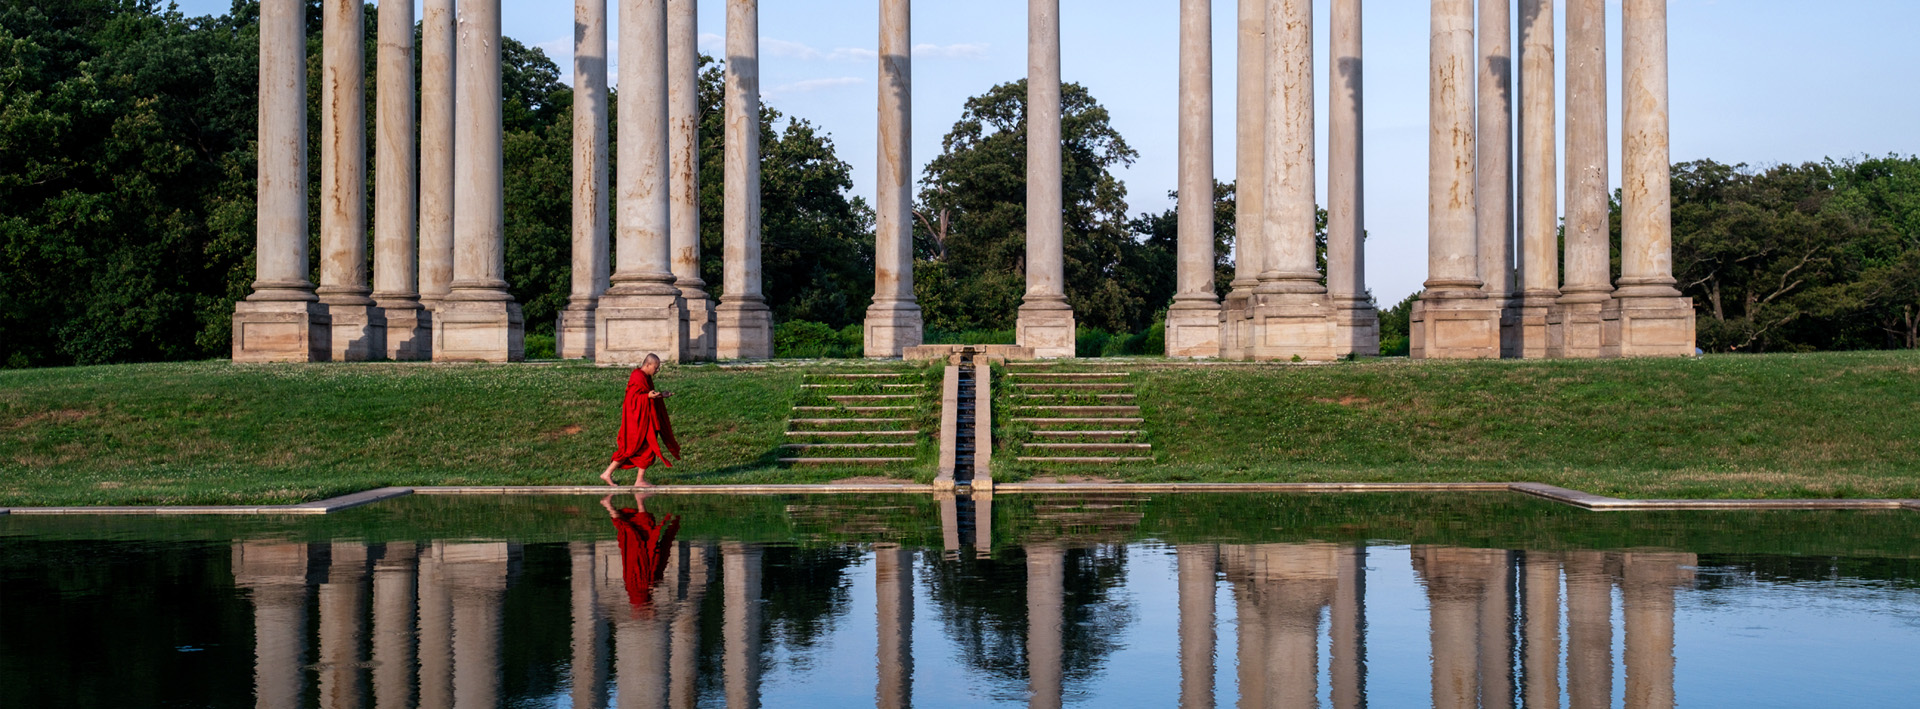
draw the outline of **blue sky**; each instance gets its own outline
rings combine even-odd
[[[1885,153],[1920,154],[1920,42],[1912,41],[1912,28],[1920,26],[1920,1],[1899,0],[1670,0],[1672,143],[1675,161],[1708,158],[1761,165]],[[1418,0],[1374,0],[1365,5],[1368,283],[1384,308],[1420,288],[1426,269],[1426,142],[1429,5]],[[1177,0],[1062,0],[1063,78],[1083,84],[1111,111],[1114,125],[1141,155],[1137,163],[1122,172],[1133,213],[1168,209],[1176,175]],[[872,198],[876,148],[877,1],[761,0],[762,83],[767,103],[787,114],[808,119],[832,135],[842,158],[853,164],[857,194]],[[966,98],[1025,74],[1025,0],[921,0],[914,4],[914,159],[921,166],[935,154]],[[507,34],[545,49],[571,77],[572,3],[564,0],[503,0]],[[1216,174],[1225,181],[1233,176],[1234,1],[1214,2]],[[1613,180],[1618,184],[1619,1],[1609,0]],[[1324,201],[1327,1],[1316,1],[1322,193]],[[724,33],[724,0],[699,0],[702,45],[717,53]],[[231,0],[179,0],[189,15],[225,12]]]

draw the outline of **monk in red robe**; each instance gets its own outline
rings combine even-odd
[[[653,618],[652,588],[662,580],[667,561],[680,525],[677,515],[667,514],[662,520],[644,509],[644,498],[638,493],[634,494],[635,507],[616,509],[611,505],[611,494],[601,501],[613,519],[622,560],[623,579],[634,618]]]
[[[650,353],[630,375],[622,408],[621,424],[617,437],[617,447],[610,463],[600,477],[610,486],[618,486],[612,476],[616,469],[638,468],[634,487],[651,487],[644,479],[648,467],[656,461],[668,467],[673,466],[666,454],[680,457],[680,448],[672,429],[665,400],[672,394],[654,389],[652,378],[659,370],[662,360]]]

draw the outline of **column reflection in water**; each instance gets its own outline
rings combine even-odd
[[[357,709],[364,705],[367,686],[365,671],[367,666],[362,643],[365,635],[363,625],[367,601],[365,584],[369,562],[368,548],[364,543],[336,542],[330,545],[330,561],[326,579],[319,587],[319,675],[320,705],[328,709]]]
[[[1056,544],[1046,544],[1026,547],[1026,596],[1028,617],[1027,654],[1029,681],[1029,706],[1035,709],[1058,709],[1063,703],[1063,633],[1065,550]]]
[[[885,709],[901,709],[911,706],[913,667],[911,630],[913,623],[913,552],[891,544],[875,545],[876,624],[878,636],[876,706]]]
[[[676,575],[678,594],[671,633],[669,706],[679,709],[692,709],[698,700],[697,683],[700,611],[711,576],[713,547],[681,541],[677,547],[672,567]]]
[[[1329,544],[1267,544],[1221,547],[1221,565],[1235,593],[1238,619],[1238,675],[1240,707],[1318,707],[1319,628],[1323,613],[1341,593],[1358,593],[1357,567],[1350,588],[1342,577],[1342,564],[1350,564],[1357,558],[1353,550]],[[1349,687],[1359,687],[1358,598],[1338,606],[1351,617],[1336,614],[1335,623],[1349,626],[1335,632],[1335,682],[1347,682]]]
[[[1487,554],[1487,563],[1484,567],[1486,592],[1482,599],[1480,618],[1480,706],[1484,709],[1510,708],[1514,706],[1513,679],[1513,597],[1512,552],[1493,550]]]
[[[1492,550],[1417,546],[1412,550],[1414,571],[1424,580],[1429,600],[1432,659],[1432,704],[1437,709],[1470,708],[1479,706],[1481,683],[1479,658],[1482,651],[1480,628],[1482,607],[1489,590],[1488,579],[1505,558],[1505,552]]]
[[[304,685],[302,668],[305,664],[308,592],[313,580],[309,572],[308,546],[304,544],[247,542],[233,545],[232,564],[236,587],[248,589],[254,610],[254,683],[257,706],[261,709],[302,706]]]
[[[572,706],[578,709],[599,709],[605,706],[607,669],[606,622],[598,611],[600,578],[595,545],[590,542],[572,542],[569,546],[571,567],[570,588],[570,607],[572,619],[571,692]]]
[[[414,706],[413,681],[415,629],[414,610],[418,553],[413,542],[392,542],[384,544],[374,565],[372,589],[374,609],[372,646],[374,706],[378,709],[397,709]]]
[[[1522,558],[1523,614],[1521,693],[1526,709],[1560,709],[1560,567],[1557,555],[1545,552],[1525,551]]]
[[[1331,605],[1331,660],[1332,704],[1335,709],[1360,709],[1366,706],[1366,623],[1365,598],[1366,550],[1364,544],[1339,548],[1335,593]]]
[[[509,579],[518,557],[518,545],[505,542],[449,543],[440,548],[443,577],[449,589],[453,630],[452,635],[453,696],[455,709],[488,709],[501,704],[501,682],[502,604]]]
[[[446,542],[436,541],[422,551],[419,576],[418,613],[419,695],[421,709],[450,709],[453,705],[453,668],[452,635],[453,621],[450,588],[445,562],[447,547]]]
[[[1567,684],[1570,706],[1574,709],[1604,709],[1612,706],[1612,575],[1609,570],[1608,553],[1595,551],[1572,551],[1565,554],[1567,633]]]
[[[722,544],[724,587],[723,660],[726,706],[730,709],[756,709],[759,705],[760,624],[761,571],[762,551],[758,545],[733,542]]]
[[[1214,604],[1218,549],[1211,545],[1187,545],[1176,550],[1177,568],[1181,697],[1180,704],[1184,709],[1211,708],[1214,704],[1215,609]]]
[[[1622,554],[1621,579],[1625,626],[1625,706],[1629,709],[1669,709],[1675,705],[1674,686],[1674,638],[1675,590],[1693,585],[1697,556],[1684,553],[1634,553]]]
[[[624,588],[624,602],[608,609],[614,625],[619,707],[663,707],[668,698],[667,632],[676,603],[677,582],[673,588],[661,583],[668,567],[675,565],[672,553],[680,522],[675,514],[656,515],[646,510],[642,494],[633,494],[634,507],[614,509],[611,495],[601,500],[616,530],[620,574]]]

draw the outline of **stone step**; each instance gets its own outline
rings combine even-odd
[[[912,448],[916,443],[889,443],[796,443],[784,444],[779,447],[784,448],[802,450],[843,450]]]
[[[1029,450],[1060,450],[1097,451],[1115,451],[1138,450],[1150,451],[1152,447],[1150,443],[1094,443],[1083,442],[1079,443],[1026,443],[1023,447]]]
[[[1033,391],[1084,390],[1123,390],[1132,388],[1130,384],[1122,383],[1052,383],[1014,382],[1015,387],[1019,389]]]
[[[868,395],[829,395],[824,398],[835,402],[853,401],[886,400],[908,400],[920,398],[916,395],[906,394],[872,394]]]
[[[1141,411],[1139,406],[1107,406],[1075,405],[1025,405],[1011,407],[1017,411],[1034,412],[1039,411],[1084,414],[1098,414],[1103,413],[1126,414],[1137,414]]]
[[[788,436],[801,436],[832,437],[839,438],[865,436],[909,436],[918,435],[920,431],[914,430],[848,431],[790,431],[784,433]]]
[[[1074,418],[1014,418],[1015,422],[1033,424],[1139,424],[1144,422],[1143,418],[1133,417]]]
[[[1021,456],[1016,459],[1022,462],[1061,463],[1084,464],[1113,464],[1147,462],[1154,462],[1152,457],[1098,457],[1090,456],[1060,457],[1032,456]]]
[[[1133,400],[1137,398],[1135,394],[1130,393],[1120,394],[1035,394],[1015,393],[1014,397],[1021,400],[1050,400],[1073,399],[1095,399],[1103,401],[1118,401]]]
[[[865,383],[845,383],[841,384],[802,384],[801,387],[807,389],[822,389],[867,386],[871,386]],[[871,385],[884,389],[908,389],[917,388],[921,385],[913,384],[879,384],[877,385]]]
[[[1076,373],[1018,372],[1020,373],[1010,373],[1009,377],[1020,380],[1072,380],[1125,378],[1129,376],[1128,372]]]
[[[777,462],[795,465],[884,465],[913,462],[913,458],[892,457],[834,458],[779,458]]]
[[[902,411],[911,411],[915,407],[907,406],[796,406],[792,409],[797,412],[825,412],[842,411],[864,413],[880,413]]]
[[[1060,430],[1056,431],[1030,431],[1032,436],[1047,438],[1070,438],[1074,437],[1091,438],[1121,438],[1125,437],[1143,435],[1143,431],[1133,430]]]
[[[848,379],[893,378],[909,376],[905,373],[814,373],[806,376],[817,378]]]

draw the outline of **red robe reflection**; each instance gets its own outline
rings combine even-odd
[[[655,460],[671,468],[673,463],[666,457],[669,452],[675,457],[680,457],[680,448],[673,431],[664,398],[654,398],[649,396],[654,390],[650,376],[636,367],[630,375],[623,404],[621,424],[617,437],[617,449],[612,459],[621,469],[650,467]]]
[[[651,618],[653,614],[652,589],[663,577],[667,560],[680,524],[678,515],[666,514],[663,521],[650,512],[628,508],[616,510],[612,518],[622,559],[623,579],[635,617]]]

